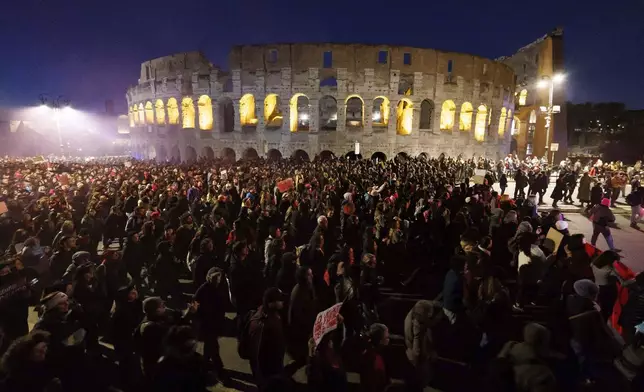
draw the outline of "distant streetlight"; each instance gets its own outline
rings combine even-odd
[[[65,156],[64,152],[65,150],[63,142],[62,137],[60,126],[60,113],[61,109],[65,109],[69,108],[69,100],[66,99],[61,95],[54,99],[48,99],[48,95],[42,93],[39,97],[41,104],[40,108],[46,110],[51,110],[53,114],[54,119],[56,126],[59,144],[61,152],[61,156]]]
[[[536,84],[538,88],[549,88],[548,101],[548,107],[540,106],[540,111],[546,115],[546,139],[545,146],[548,162],[551,163],[550,150],[550,135],[552,118],[553,114],[560,113],[560,105],[553,105],[554,87],[565,80],[565,75],[560,73],[552,76],[553,77],[545,76]]]

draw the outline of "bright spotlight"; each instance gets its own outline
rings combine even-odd
[[[549,84],[547,80],[541,80],[537,83],[537,87],[540,88],[544,88],[548,87]]]
[[[376,113],[373,113],[372,117],[372,121],[380,121],[381,117],[380,113],[378,112],[374,112]]]
[[[565,79],[565,75],[563,74],[555,74],[553,77],[553,81],[556,83],[560,83],[564,81]]]
[[[300,115],[300,120],[305,121],[307,121],[309,118],[308,114],[305,113]]]

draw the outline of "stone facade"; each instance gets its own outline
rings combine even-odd
[[[309,158],[330,152],[337,156],[352,152],[359,142],[361,155],[367,159],[379,151],[389,158],[401,152],[411,154],[481,156],[498,159],[510,152],[510,126],[514,108],[515,74],[509,65],[474,55],[398,46],[315,44],[235,46],[229,54],[229,73],[212,65],[199,53],[193,52],[164,57],[143,63],[138,84],[127,90],[132,154],[142,158],[193,160],[201,156],[212,157],[289,156],[306,154]],[[470,130],[460,130],[461,108],[466,101],[473,105]],[[447,100],[453,103],[451,128],[441,123],[441,109]],[[170,124],[169,101],[176,98],[179,113],[178,123]],[[476,121],[478,109],[484,105],[485,121]],[[503,133],[498,124],[503,117],[507,123]],[[475,123],[480,123],[477,129],[479,136],[475,139]],[[510,116],[501,117],[502,111]]]

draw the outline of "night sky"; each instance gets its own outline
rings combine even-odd
[[[233,44],[283,42],[343,42],[397,44],[465,52],[492,58],[508,55],[558,26],[564,27],[568,98],[574,102],[593,101],[622,101],[630,108],[644,108],[644,0],[562,0],[554,2],[537,2],[510,0],[489,1],[471,0],[452,1],[314,0],[152,0],[2,0],[0,10],[0,106],[18,106],[37,105],[39,94],[64,95],[75,107],[103,111],[105,99],[113,99],[120,112],[125,110],[125,89],[137,82],[141,62],[177,52],[202,50],[212,63],[226,67],[227,52]]]

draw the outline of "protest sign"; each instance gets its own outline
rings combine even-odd
[[[342,304],[340,303],[327,309],[322,312],[318,313],[314,326],[313,333],[313,338],[317,347],[325,335],[333,330],[337,329],[339,321],[338,318]]]
[[[293,188],[293,179],[291,178],[287,178],[289,179],[286,179],[277,183],[277,187],[280,192],[283,193],[287,191],[292,188]]]
[[[563,239],[563,234],[558,231],[554,228],[550,228],[546,236],[546,239],[551,239],[554,243],[554,249],[553,253],[555,253],[556,254]]]

